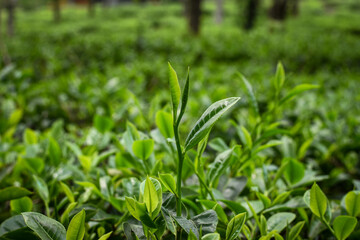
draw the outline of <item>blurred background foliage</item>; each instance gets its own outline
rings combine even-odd
[[[74,133],[91,126],[95,115],[104,115],[114,120],[114,132],[124,131],[127,121],[132,121],[141,131],[149,131],[155,127],[155,113],[162,108],[169,109],[168,80],[166,64],[169,60],[177,70],[180,79],[184,80],[188,66],[191,67],[191,97],[183,128],[188,129],[203,110],[212,102],[230,96],[247,96],[241,81],[234,73],[241,72],[246,76],[254,87],[260,110],[264,112],[274,97],[270,81],[275,72],[278,61],[282,61],[287,73],[285,90],[302,83],[318,84],[320,89],[303,94],[295,101],[288,103],[282,114],[276,117],[285,126],[298,127],[298,145],[312,137],[319,143],[314,151],[314,158],[318,158],[324,172],[338,176],[343,171],[333,167],[345,168],[345,172],[359,178],[360,120],[359,114],[360,48],[360,2],[356,0],[267,0],[121,1],[97,1],[1,0],[0,119],[0,133],[4,142],[9,135],[20,140],[25,128],[42,131],[49,128],[56,120],[63,120],[67,131]],[[252,125],[248,101],[245,97],[235,117],[241,125]],[[226,132],[230,124],[217,125],[214,132],[219,131]],[[222,136],[229,143],[233,134]],[[2,153],[6,153],[6,147],[2,146]]]

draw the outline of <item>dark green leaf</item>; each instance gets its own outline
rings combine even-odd
[[[29,195],[33,193],[24,188],[18,187],[6,187],[8,188],[1,189],[0,192],[0,202],[21,198]]]
[[[190,132],[185,142],[185,152],[192,148],[202,140],[208,133],[217,120],[228,110],[239,101],[240,97],[234,97],[230,98],[224,99],[213,104],[207,109],[196,123],[192,130]]]
[[[56,221],[39,213],[32,212],[28,212],[26,213],[22,213],[25,222],[27,226],[33,230],[42,240],[65,240],[66,238],[66,231],[63,225]]]

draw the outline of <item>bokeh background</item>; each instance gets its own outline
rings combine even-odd
[[[169,105],[167,62],[171,62],[183,83],[189,65],[191,81],[191,93],[189,109],[184,122],[184,128],[191,126],[202,111],[212,102],[225,97],[247,95],[241,81],[236,75],[237,71],[243,73],[252,84],[261,109],[273,96],[271,82],[279,60],[284,66],[287,74],[285,88],[289,89],[298,84],[305,83],[317,84],[321,88],[304,94],[286,107],[285,118],[294,124],[298,122],[308,122],[315,138],[319,139],[318,151],[329,157],[333,153],[339,153],[347,166],[349,172],[355,171],[353,167],[358,163],[360,133],[359,129],[360,69],[360,2],[356,0],[199,0],[185,1],[169,0],[137,1],[105,0],[101,1],[77,0],[73,1],[57,0],[1,0],[1,21],[0,102],[1,116],[0,133],[5,134],[9,129],[8,119],[12,117],[19,123],[14,133],[20,136],[25,128],[44,130],[60,119],[71,130],[90,127],[96,114],[110,117],[115,123],[115,131],[123,130],[127,121],[132,121],[140,130],[149,131],[154,127],[155,112]],[[243,118],[239,117],[240,123],[246,124],[247,101],[246,97],[242,101]],[[228,125],[217,127],[225,129]]]

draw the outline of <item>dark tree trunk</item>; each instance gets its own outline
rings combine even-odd
[[[88,5],[88,14],[90,18],[91,18],[95,16],[95,0],[89,0]]]
[[[60,22],[61,18],[61,13],[60,0],[53,0],[53,17],[55,22]]]
[[[201,0],[185,0],[185,4],[186,14],[188,20],[188,24],[190,32],[195,35],[199,34],[200,29],[201,13]]]
[[[289,11],[292,16],[297,16],[299,13],[299,1],[301,0],[291,0],[289,8]]]
[[[259,0],[247,0],[245,10],[245,18],[244,29],[249,30],[253,28],[254,27],[257,14],[258,4],[259,6]]]
[[[287,11],[287,1],[289,0],[273,0],[273,4],[270,10],[270,14],[269,12],[271,18],[277,20],[281,21],[285,20]]]
[[[16,0],[7,0],[6,3],[6,8],[8,13],[7,26],[7,33],[9,37],[13,36],[14,34],[15,16],[15,14]]]
[[[223,6],[224,0],[215,0],[216,2],[215,18],[215,22],[218,24],[221,24],[223,20],[223,15],[224,11]]]

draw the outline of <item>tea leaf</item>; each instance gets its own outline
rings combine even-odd
[[[231,98],[223,99],[213,104],[207,109],[196,123],[192,130],[190,132],[185,142],[185,152],[189,150],[201,141],[207,134],[211,129],[217,120],[228,110],[241,99],[238,97],[233,97]]]
[[[23,212],[28,212],[32,211],[33,205],[32,201],[30,198],[26,197],[23,197],[18,199],[12,200],[10,202],[10,206],[13,213],[18,214],[22,213]]]
[[[239,234],[245,222],[246,218],[246,213],[240,213],[231,219],[227,226],[226,233],[226,240],[234,240]]]
[[[65,194],[69,200],[71,202],[75,202],[75,199],[73,194],[71,190],[65,183],[61,182],[60,183],[61,187],[63,190]]]
[[[29,195],[33,193],[24,188],[18,187],[6,187],[8,188],[1,189],[0,192],[0,203],[6,201],[21,198]]]
[[[295,226],[292,227],[290,231],[287,239],[290,240],[296,240],[300,233],[305,223],[305,221],[300,221],[302,222],[298,222]]]
[[[176,122],[177,120],[177,113],[180,100],[181,91],[180,88],[177,75],[170,63],[168,63],[169,71],[169,81],[171,96],[172,100],[173,114],[173,121]]]
[[[84,209],[81,210],[81,211],[74,216],[70,222],[66,235],[66,240],[82,240],[84,236],[85,232],[85,218],[86,214]]]
[[[287,164],[285,168],[284,174],[287,180],[292,184],[294,184],[298,182],[304,177],[305,173],[305,169],[303,165],[298,161],[294,159],[290,159]]]
[[[250,101],[250,105],[253,109],[257,117],[258,115],[259,117],[259,109],[257,101],[251,84],[250,83],[242,74],[238,73],[238,75],[242,80],[243,81],[249,97]]]
[[[345,205],[346,209],[349,214],[350,215],[355,217],[359,216],[360,212],[360,192],[358,191],[350,191],[345,197]]]
[[[176,126],[177,124],[178,126],[182,118],[186,108],[188,100],[189,90],[189,67],[188,70],[185,86],[184,87],[182,96],[181,101],[181,106],[179,116],[177,120]]]
[[[161,110],[156,113],[156,124],[160,131],[162,135],[166,138],[173,138],[174,136],[174,132],[173,128],[172,123],[173,122],[172,115],[164,111]]]
[[[147,140],[138,140],[133,142],[132,149],[133,151],[135,156],[143,160],[145,160],[149,158],[153,151],[154,145],[154,140],[150,139],[145,139]]]
[[[150,214],[156,209],[159,203],[159,201],[157,193],[154,185],[151,180],[147,177],[145,182],[144,197],[144,201],[146,205],[147,209]]]
[[[31,212],[25,212],[27,213],[22,213],[22,215],[27,226],[33,230],[42,240],[65,240],[66,238],[66,231],[63,225],[57,221],[43,215],[39,213]]]
[[[320,218],[323,218],[327,208],[327,199],[325,195],[320,188],[316,183],[314,183],[310,191],[310,208],[313,213]]]
[[[42,178],[38,177],[35,175],[33,175],[33,185],[37,192],[41,198],[45,203],[49,203],[50,199],[48,187],[46,183]]]
[[[220,235],[217,233],[210,233],[205,235],[200,239],[203,240],[221,240]]]
[[[177,195],[176,187],[176,183],[174,177],[170,174],[160,174],[159,177],[164,186],[172,193],[175,195]]]
[[[285,212],[281,212],[271,216],[267,221],[268,229],[269,232],[274,231],[274,230],[278,232],[279,233],[289,224],[295,219],[296,215],[292,213]]]
[[[280,100],[279,105],[281,105],[290,100],[297,95],[305,91],[306,91],[319,88],[319,86],[317,85],[306,84],[302,84],[295,87],[290,91],[288,93],[285,97]]]
[[[353,231],[355,228],[357,224],[357,220],[355,217],[349,216],[340,216],[336,217],[333,223],[333,226],[335,234],[338,240],[343,240],[347,238]]]

